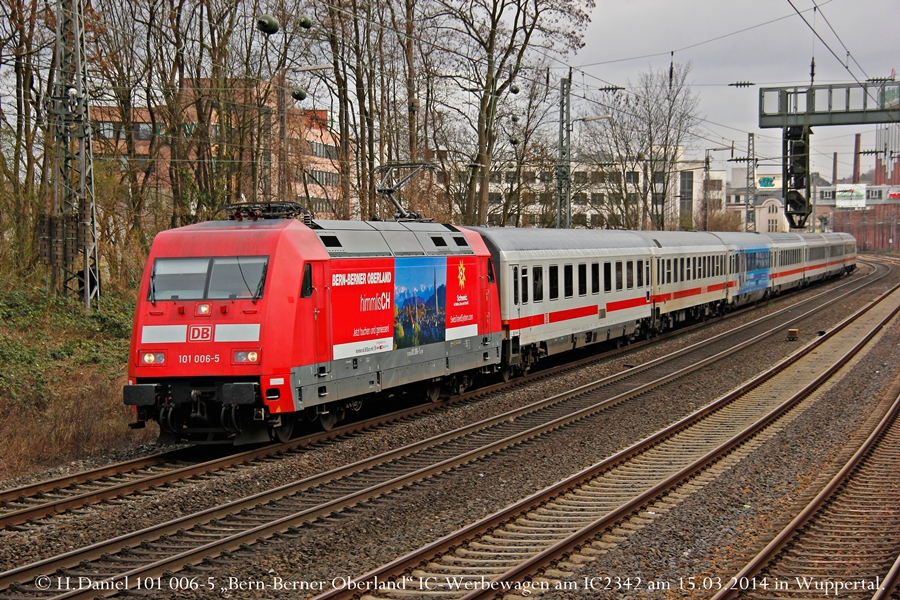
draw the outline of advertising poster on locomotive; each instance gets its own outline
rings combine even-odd
[[[479,308],[479,283],[477,273],[477,260],[475,256],[453,257],[447,259],[447,301],[446,340],[453,340],[478,335],[476,312]]]
[[[394,260],[390,258],[380,259],[349,259],[332,261],[331,292],[332,328],[335,360],[355,357],[373,353],[389,351],[393,348],[393,320]]]
[[[343,260],[332,263],[332,307],[334,358],[339,359],[442,342],[477,334],[477,292],[476,263],[474,257],[417,257],[413,258]]]

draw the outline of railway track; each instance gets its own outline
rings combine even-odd
[[[773,434],[770,429],[784,427],[784,421],[804,409],[803,401],[850,360],[900,311],[900,293],[896,289],[890,297],[859,311],[832,332],[720,400],[622,452],[493,515],[351,581],[347,586],[318,595],[317,600],[344,598],[399,598],[421,595],[474,599],[501,597],[507,593],[528,595],[551,588],[554,578],[568,574],[551,567],[571,554],[596,555],[654,517],[647,507],[657,503],[666,506],[666,495],[676,495],[679,488],[701,485],[714,479],[717,463],[720,471],[737,463],[742,455],[759,445],[759,437]]]
[[[596,414],[625,399],[621,394],[601,400],[588,398],[586,387],[575,391],[424,442],[276,489],[69,553],[0,574],[0,597],[77,597],[80,592],[88,596],[97,594],[97,590],[61,593],[59,589],[41,590],[35,586],[36,577],[50,573],[72,578],[82,577],[113,582],[159,577],[162,573],[202,562],[204,557],[233,550],[243,545],[386,493],[492,453],[517,445]],[[621,380],[663,365],[670,359],[605,380],[594,387],[610,386]],[[686,369],[669,365],[667,374],[656,378],[670,382],[685,375]],[[630,396],[651,388],[655,384],[631,385]],[[780,324],[770,330],[770,335],[781,335],[784,325]],[[718,336],[707,343],[721,343],[727,336]]]
[[[882,600],[897,592],[900,579],[900,483],[896,476],[900,468],[900,397],[898,397],[863,444],[814,499],[758,554],[732,580],[736,582],[734,589],[720,590],[712,600],[741,597],[754,598],[824,598],[836,596]]]
[[[605,360],[626,350],[614,350],[598,356],[591,356],[563,365],[543,370],[512,382],[491,385],[460,396],[444,399],[437,403],[416,406],[341,426],[331,431],[303,436],[288,442],[239,452],[229,452],[226,456],[204,461],[197,461],[198,448],[184,448],[13,489],[0,491],[0,528],[26,527],[34,521],[106,500],[119,499],[133,493],[176,485],[194,478],[230,469],[251,468],[255,462],[360,431],[382,426],[459,403],[476,400],[490,394],[523,385],[601,360]],[[879,281],[883,275],[864,282],[849,281],[806,299],[800,304],[822,302],[809,311],[820,310],[829,296],[839,294],[832,302]],[[796,309],[794,304],[755,321],[760,325]],[[659,337],[655,341],[683,334],[703,326],[702,322]],[[652,342],[640,342],[632,347],[637,348]],[[780,325],[786,327],[791,322],[787,321]],[[846,287],[851,291],[839,292]]]

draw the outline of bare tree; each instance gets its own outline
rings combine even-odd
[[[673,64],[669,70],[652,70],[640,73],[637,83],[629,93],[598,97],[595,101],[611,113],[612,119],[587,123],[591,144],[580,152],[588,161],[605,166],[603,206],[597,207],[604,211],[610,226],[637,229],[665,229],[679,226],[678,186],[679,166],[686,148],[694,141],[699,123],[698,98],[692,91],[687,80],[691,66]]]
[[[0,0],[0,49],[0,130],[0,236],[5,240],[0,255],[17,271],[27,270],[35,265],[37,257],[33,248],[34,232],[37,216],[48,209],[49,171],[47,161],[53,157],[48,150],[52,135],[44,107],[44,99],[48,98],[53,87],[49,68],[52,54],[53,24],[45,22],[47,6],[35,0]]]
[[[445,67],[458,75],[460,91],[474,93],[477,105],[477,116],[474,129],[475,145],[470,155],[472,167],[468,181],[462,221],[468,224],[482,223],[486,216],[492,157],[497,139],[495,125],[501,100],[506,94],[515,90],[514,86],[529,51],[536,49],[567,51],[581,47],[583,31],[589,21],[589,13],[595,4],[592,0],[476,0],[463,2],[454,0],[435,0],[426,25],[441,31],[446,44]]]

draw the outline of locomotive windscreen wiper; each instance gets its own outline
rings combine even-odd
[[[153,306],[157,305],[156,304],[156,285],[155,281],[156,273],[156,267],[155,262],[151,273],[150,284],[150,301]]]
[[[261,297],[266,278],[267,269],[267,265],[268,264],[264,263],[259,282],[256,290],[252,298],[253,305],[258,301],[258,299]]]

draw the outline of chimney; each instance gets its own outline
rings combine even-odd
[[[861,134],[857,133],[855,137],[855,141],[854,162],[852,183],[857,185],[860,181],[860,163],[861,141]]]

